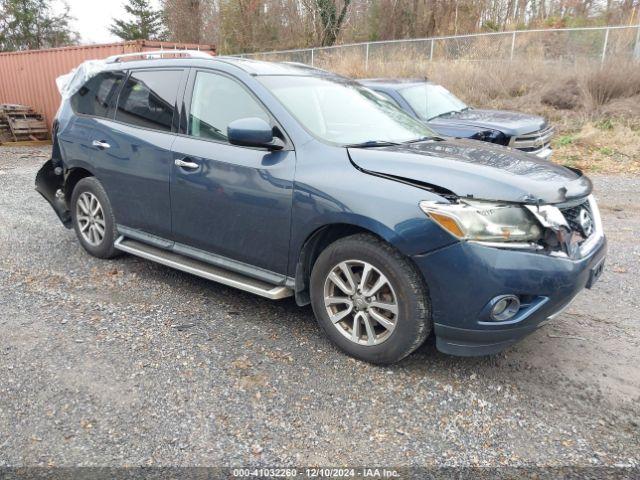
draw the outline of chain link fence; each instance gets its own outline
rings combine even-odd
[[[276,51],[237,55],[241,57],[272,61],[298,62],[322,68],[329,68],[337,61],[342,61],[346,58],[351,62],[357,62],[366,72],[371,64],[398,61],[437,61],[441,60],[492,61],[547,61],[573,63],[587,60],[600,62],[604,65],[607,60],[613,58],[640,61],[640,25],[632,26],[623,26],[511,31],[405,40],[381,41],[313,48]]]

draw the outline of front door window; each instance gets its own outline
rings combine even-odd
[[[255,98],[238,82],[226,76],[208,72],[198,72],[194,83],[189,123],[189,135],[223,142],[227,142],[227,126],[232,122],[239,119],[251,117],[261,118],[267,122],[271,122],[269,116]]]

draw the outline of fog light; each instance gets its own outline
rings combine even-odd
[[[494,298],[494,304],[491,310],[491,318],[495,321],[507,321],[516,315],[520,308],[520,301],[518,297],[514,295],[505,295]]]

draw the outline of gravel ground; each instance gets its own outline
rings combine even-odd
[[[47,148],[0,148],[0,462],[0,466],[41,465],[392,465],[540,465],[545,466],[640,465],[640,345],[638,307],[640,240],[640,177],[594,176],[610,245],[607,270],[593,291],[584,291],[564,314],[503,354],[486,358],[456,358],[437,353],[432,339],[399,365],[382,368],[353,360],[338,352],[322,335],[309,308],[297,308],[292,300],[272,302],[127,255],[109,262],[92,258],[81,249],[72,231],[62,228],[50,207],[33,189],[34,174],[47,157]]]

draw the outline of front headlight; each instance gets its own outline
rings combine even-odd
[[[535,242],[541,238],[542,232],[540,225],[529,210],[517,205],[470,200],[462,200],[455,204],[446,204],[424,201],[420,203],[420,208],[441,227],[459,239],[490,242]]]

